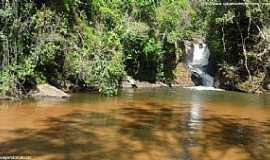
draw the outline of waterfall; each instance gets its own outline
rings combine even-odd
[[[209,63],[209,60],[210,52],[207,46],[204,42],[197,40],[193,42],[185,42],[186,49],[187,55],[187,63],[188,67],[192,74],[192,75],[201,79],[201,83],[200,84],[201,86],[212,87],[214,86],[214,78],[210,75],[207,72],[207,67]]]

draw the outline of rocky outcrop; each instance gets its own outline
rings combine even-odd
[[[42,98],[66,98],[70,97],[70,95],[55,87],[48,84],[44,84],[40,85],[37,85],[37,89],[36,93],[32,94],[33,97]]]
[[[176,79],[174,84],[171,85],[173,86],[188,87],[190,87],[195,86],[195,85],[191,78],[192,76],[186,65],[183,63],[179,63],[176,68]]]

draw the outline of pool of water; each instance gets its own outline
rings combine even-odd
[[[17,155],[30,156],[35,160],[161,160],[270,160],[270,96],[261,96],[230,92],[208,91],[200,91],[177,88],[172,89],[155,89],[123,90],[118,97],[104,97],[96,95],[79,94],[73,95],[69,100],[55,100],[51,99],[41,100],[26,100],[18,102],[0,102],[0,155]]]

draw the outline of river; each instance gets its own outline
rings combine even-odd
[[[123,90],[118,97],[104,97],[96,95],[79,94],[73,95],[69,100],[25,100],[18,102],[0,102],[0,155],[16,155],[31,156],[33,160],[266,160],[270,159],[270,97],[230,92],[208,91],[199,91],[178,88],[150,89]]]

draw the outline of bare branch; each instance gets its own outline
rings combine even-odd
[[[249,32],[250,30],[251,21],[249,18],[248,32],[248,36],[244,38],[243,35],[242,31],[241,31],[239,23],[237,23],[238,25],[238,29],[240,33],[242,46],[243,53],[245,60],[245,64],[244,64],[249,76],[249,79],[251,82],[252,78],[251,73],[248,67],[248,61],[247,54],[246,45],[246,41],[248,38],[250,34]]]

